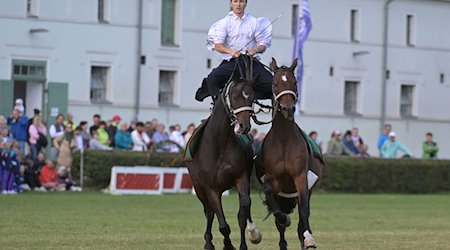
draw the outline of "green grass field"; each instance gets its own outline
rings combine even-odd
[[[16,196],[0,196],[0,249],[202,249],[205,222],[200,202],[193,195],[137,196],[115,196],[92,192],[77,193],[26,193]],[[319,249],[450,249],[450,195],[378,195],[314,194],[312,198],[311,224]],[[249,245],[249,249],[278,249],[278,234],[273,223],[273,216],[262,222],[266,212],[257,193],[253,198],[253,217],[258,227],[263,232],[263,241],[258,245]],[[237,195],[224,196],[224,205],[228,222],[232,228],[232,238],[234,245],[238,248]],[[294,223],[287,229],[287,238],[290,249],[299,249],[299,242],[296,236],[297,213],[291,217]],[[214,223],[214,243],[217,249],[222,249],[222,237],[218,231],[217,223]]]

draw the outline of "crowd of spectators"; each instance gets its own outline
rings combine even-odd
[[[0,114],[0,186],[2,194],[14,194],[24,190],[47,191],[81,190],[72,179],[70,172],[72,164],[72,153],[76,150],[92,149],[97,150],[121,150],[146,151],[155,146],[157,152],[177,153],[183,148],[192,135],[195,129],[195,124],[189,124],[184,131],[179,124],[170,125],[167,131],[165,125],[161,123],[155,118],[146,122],[133,122],[129,124],[121,119],[120,115],[116,114],[110,120],[103,120],[99,114],[95,114],[92,118],[92,126],[85,119],[75,125],[73,114],[58,114],[52,124],[45,124],[40,115],[40,110],[34,108],[34,116],[29,119],[24,115],[25,108],[21,99],[17,99],[14,107],[10,115]],[[359,130],[355,127],[347,131],[342,135],[340,130],[334,130],[328,143],[325,155],[340,157],[371,157],[368,152],[368,147],[359,134]],[[379,157],[386,158],[397,158],[397,152],[402,151],[405,157],[413,157],[411,151],[396,139],[397,135],[393,132],[391,124],[386,124],[378,142]],[[426,133],[426,139],[423,143],[423,159],[435,159],[439,150],[437,143],[433,141],[432,133]],[[265,133],[259,133],[254,129],[249,133],[253,139],[253,150],[256,151],[265,137]],[[321,150],[323,146],[316,131],[312,131],[308,134],[316,143]]]

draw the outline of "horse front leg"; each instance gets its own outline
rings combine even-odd
[[[204,213],[207,221],[206,228],[204,235],[205,244],[204,247],[205,250],[213,250],[216,248],[215,247],[212,242],[213,237],[212,232],[212,226],[214,218],[214,212],[211,208],[208,202],[208,200],[206,192],[200,187],[195,185],[194,188],[195,188],[196,194],[199,199],[202,203],[204,208]]]
[[[300,176],[295,178],[295,183],[297,191],[299,195],[297,199],[299,208],[298,210],[299,216],[299,220],[297,230],[298,237],[301,243],[302,249],[316,248],[316,243],[313,237],[309,222],[310,211],[309,204],[310,195],[307,184],[306,172]]]
[[[252,243],[255,244],[261,243],[262,235],[255,225],[252,221],[251,216],[251,206],[250,189],[249,178],[246,176],[242,176],[237,182],[236,188],[237,188],[239,195],[239,206],[240,204],[238,215],[238,219],[240,230],[241,235],[240,250],[248,249],[247,248],[245,237],[245,229],[247,229],[249,238]]]
[[[230,238],[231,230],[229,226],[226,221],[222,206],[221,197],[221,192],[220,194],[214,191],[215,190],[210,190],[207,195],[209,203],[210,204],[212,209],[215,213],[217,216],[219,223],[219,231],[221,232],[224,237],[223,244],[224,242],[224,250],[236,250],[233,246]]]

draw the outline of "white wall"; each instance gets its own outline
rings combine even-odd
[[[125,120],[133,120],[136,97],[136,76],[139,59],[137,52],[138,1],[110,0],[109,24],[102,24],[97,22],[97,2],[89,0],[52,0],[40,1],[38,18],[26,18],[26,1],[0,0],[0,79],[11,79],[11,59],[43,60],[48,62],[48,81],[69,82],[69,111],[75,114],[75,120],[91,120],[93,113],[100,113],[106,120],[118,112]],[[302,115],[295,120],[307,131],[316,130],[325,144],[334,129],[346,130],[356,126],[369,146],[371,154],[378,155],[376,145],[380,127],[383,74],[382,70],[383,0],[315,0],[309,2],[313,19],[313,30],[304,48],[305,70],[301,107]],[[395,0],[390,4],[388,66],[390,78],[387,82],[386,122],[392,123],[400,141],[404,142],[418,157],[421,153],[421,143],[426,132],[432,131],[441,147],[440,157],[450,158],[449,108],[450,102],[450,25],[450,3],[442,1]],[[206,50],[206,34],[210,25],[229,11],[229,1],[214,1],[192,0],[179,2],[179,47],[171,48],[160,46],[161,0],[143,0],[142,55],[146,56],[146,64],[141,66],[140,107],[139,119],[148,120],[154,117],[167,124],[179,123],[184,126],[191,122],[198,123],[209,114],[210,100],[200,103],[194,100],[195,92],[203,79],[211,70],[206,67],[206,60],[211,58],[213,68],[221,61],[219,54]],[[263,55],[262,62],[268,65],[272,56],[281,64],[291,65],[292,60],[291,9],[296,0],[282,1],[257,0],[249,2],[248,11],[256,16],[267,16],[270,20],[284,13],[274,24],[274,45]],[[111,84],[108,95],[111,104],[92,105],[90,101],[90,69],[92,65],[111,67]],[[177,70],[177,87],[174,99],[178,107],[160,107],[158,103],[159,70]],[[344,84],[346,80],[357,80],[361,82],[358,109],[360,117],[345,116],[343,110]],[[414,119],[403,119],[399,113],[400,87],[403,82],[415,83]],[[360,42],[350,43],[350,9],[358,9],[360,19]],[[406,44],[406,14],[415,14],[416,28],[416,45],[409,48]],[[31,28],[48,28],[48,33],[29,34]],[[439,74],[445,74],[445,83],[439,83]],[[359,51],[369,52],[355,57],[353,53]],[[257,127],[261,131],[267,131],[269,126]],[[329,75],[330,66],[334,68],[334,76]]]

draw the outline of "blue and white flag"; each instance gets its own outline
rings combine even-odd
[[[297,75],[297,83],[298,93],[299,99],[301,96],[301,92],[303,73],[304,64],[303,57],[303,44],[307,39],[310,32],[312,28],[312,22],[311,15],[308,4],[308,0],[299,0],[299,6],[297,22],[295,33],[292,59],[298,58]],[[299,112],[299,108],[297,106],[297,113]]]

